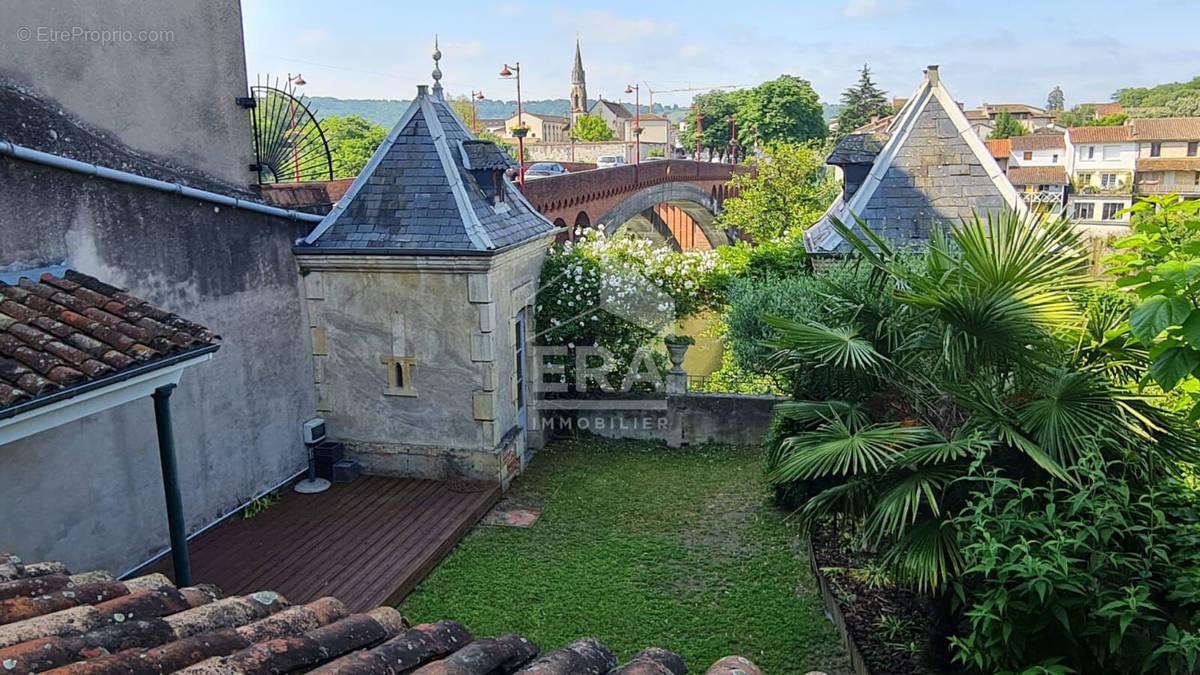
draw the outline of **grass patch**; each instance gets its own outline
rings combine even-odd
[[[825,619],[796,529],[768,504],[768,491],[761,477],[762,455],[759,451],[714,446],[676,450],[655,444],[590,438],[556,443],[545,447],[509,491],[519,497],[545,500],[542,515],[532,528],[478,526],[399,607],[415,622],[454,617],[478,636],[517,631],[549,650],[581,636],[597,636],[623,661],[647,645],[666,647],[679,653],[694,671],[701,672],[719,657],[735,653],[751,658],[767,673],[840,672],[848,667],[834,627]]]

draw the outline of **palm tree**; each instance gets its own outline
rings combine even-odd
[[[773,365],[782,371],[801,370],[823,385],[824,400],[798,400],[779,405],[777,415],[791,430],[769,454],[769,479],[778,484],[804,484],[807,496],[799,512],[808,527],[834,516],[852,524],[863,546],[880,551],[899,579],[923,590],[940,591],[963,567],[952,519],[971,491],[964,478],[973,462],[1031,482],[1078,484],[1074,467],[1085,454],[1121,459],[1140,470],[1170,469],[1170,461],[1191,453],[1176,431],[1179,424],[1114,374],[1144,372],[1146,354],[1118,341],[1107,329],[1125,320],[1121,310],[1080,311],[1077,300],[1093,284],[1084,247],[1070,223],[1000,212],[967,219],[946,231],[936,230],[920,255],[897,252],[858,219],[854,229],[839,221],[833,224],[873,271],[868,288],[829,287],[826,322],[763,317],[775,330]],[[892,308],[882,311],[871,298],[888,297]]]

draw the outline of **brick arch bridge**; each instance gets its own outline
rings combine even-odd
[[[527,181],[524,194],[533,206],[555,224],[569,231],[577,227],[601,227],[609,234],[623,227],[675,248],[708,248],[730,243],[731,235],[714,224],[714,216],[720,212],[722,201],[736,193],[727,184],[733,174],[749,172],[746,167],[681,160],[663,160],[603,169],[589,170]]]

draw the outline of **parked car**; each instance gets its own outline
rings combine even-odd
[[[596,168],[599,169],[625,165],[627,164],[625,157],[621,155],[605,155],[597,157]]]
[[[531,165],[525,170],[525,178],[530,179],[561,175],[569,172],[561,164],[553,162],[539,162]]]

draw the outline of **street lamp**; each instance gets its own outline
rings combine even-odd
[[[730,144],[729,142],[730,154],[730,164],[737,164],[736,153],[736,119],[731,115],[726,117],[726,121],[730,123],[731,127]]]
[[[483,93],[472,90],[471,94],[472,116],[472,132],[477,134],[479,130],[478,128],[476,107],[475,100],[482,100],[484,97]]]
[[[518,140],[518,184],[522,194],[524,187],[524,163],[523,140],[528,130],[524,126],[523,122],[520,85],[520,67],[518,61],[512,67],[505,63],[499,74],[502,79],[515,79],[517,94],[517,112],[518,122],[517,127],[512,130],[513,134]]]
[[[293,161],[294,167],[294,181],[299,183],[298,149],[296,143],[297,131],[295,127],[295,99],[294,94],[296,86],[302,86],[306,84],[300,73],[293,77],[289,72],[286,80],[288,84],[287,91],[289,95],[289,113],[290,119],[289,136],[289,140],[292,146]]]
[[[625,94],[635,93],[635,119],[633,132],[635,137],[635,166],[640,163],[640,135],[642,131],[640,127],[640,85],[626,85]]]

